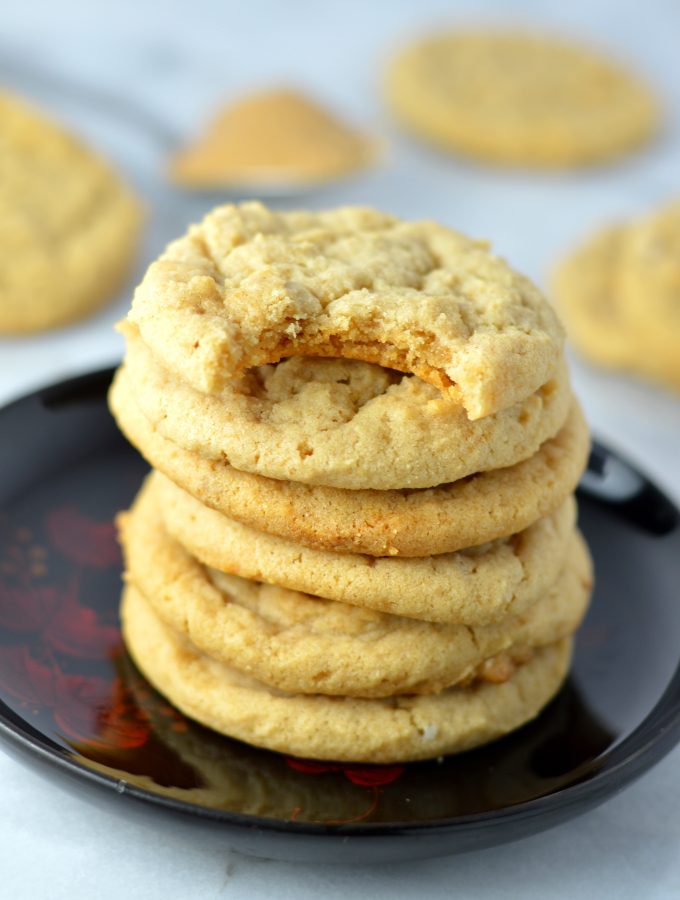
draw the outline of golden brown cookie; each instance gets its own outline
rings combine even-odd
[[[588,47],[546,36],[508,32],[478,31],[442,32],[406,47],[392,62],[387,77],[387,100],[394,115],[407,128],[443,148],[484,160],[505,164],[552,167],[577,165],[610,159],[648,139],[658,128],[659,115],[655,99],[641,82],[617,64]]]
[[[275,688],[289,692],[376,697],[407,693],[432,693],[473,676],[475,671],[505,651],[533,649],[573,634],[585,613],[592,584],[592,570],[587,550],[580,536],[574,536],[563,571],[546,593],[521,616],[511,617],[490,626],[474,628],[432,624],[348,605],[218,572],[200,564],[166,533],[153,495],[144,491],[130,512],[120,517],[121,540],[126,559],[126,580],[142,594],[164,622],[184,635],[202,652]]]
[[[457,480],[479,472],[509,466],[529,457],[564,425],[572,401],[565,362],[554,377],[531,396],[496,414],[470,422],[463,408],[434,387],[413,376],[405,376],[368,363],[352,360],[297,357],[253,370],[227,384],[218,395],[204,395],[179,380],[157,364],[137,334],[128,335],[126,358],[120,378],[127,381],[139,406],[157,432],[187,450],[208,458],[228,462],[232,467],[277,479],[348,489],[392,489],[429,487]]]
[[[293,542],[251,529],[205,506],[157,472],[150,476],[144,489],[156,496],[167,531],[202,563],[225,572],[356,605],[433,622],[472,625],[489,624],[511,614],[521,614],[551,587],[565,564],[575,519],[575,503],[570,497],[552,514],[536,522],[522,533],[484,545],[448,554],[418,558],[382,558],[311,550]]]
[[[136,292],[129,317],[160,364],[201,392],[216,393],[243,370],[292,356],[323,356],[353,358],[414,374],[446,391],[463,405],[472,420],[498,412],[526,398],[553,377],[561,357],[563,332],[553,310],[534,285],[490,253],[488,247],[432,222],[405,222],[369,209],[348,207],[320,213],[302,212],[276,213],[255,202],[219,207],[172,244],[150,268]]]
[[[75,138],[12,95],[0,91],[0,243],[3,247],[0,262],[0,334],[17,334],[56,327],[87,315],[112,297],[127,279],[138,248],[141,220],[140,205],[111,168]]]
[[[117,373],[108,401],[122,431],[152,465],[201,502],[246,525],[321,550],[362,553],[377,556],[424,556],[451,552],[519,532],[553,510],[574,490],[587,460],[589,445],[588,428],[577,405],[574,401],[567,422],[556,437],[544,443],[536,454],[515,466],[488,472],[428,490],[403,491],[343,490],[269,479],[234,469],[226,463],[208,460],[179,448],[155,431],[137,407],[137,385],[129,384],[123,368]]]
[[[495,739],[534,718],[557,692],[567,674],[571,655],[570,638],[540,649],[504,683],[476,682],[467,687],[455,687],[438,694],[371,699],[289,694],[270,687],[200,653],[187,640],[161,622],[144,598],[129,585],[123,597],[122,618],[125,641],[138,667],[162,694],[186,715],[219,732],[261,747],[302,757],[343,761],[382,763],[431,758],[468,749]]]

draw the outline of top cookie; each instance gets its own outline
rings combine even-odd
[[[0,243],[3,249],[0,264],[0,333],[19,333],[54,327],[81,317],[111,297],[128,275],[138,244],[141,221],[140,206],[110,167],[75,139],[12,96],[0,92]]]
[[[655,102],[646,87],[613,62],[585,47],[543,36],[509,32],[471,31],[448,34],[439,34],[406,48],[396,58],[388,71],[387,96],[393,113],[408,127],[441,146],[482,159],[513,165],[568,166],[604,160],[628,149],[648,138],[657,129],[658,113]]]
[[[348,207],[321,213],[273,213],[257,202],[219,207],[170,246],[150,268],[136,293],[129,316],[160,363],[203,393],[219,393],[230,378],[245,369],[293,356],[322,356],[355,358],[414,374],[451,393],[463,404],[471,420],[489,415],[524,399],[552,377],[560,356],[563,334],[557,318],[542,294],[526,279],[489,252],[488,247],[432,222],[407,223],[369,209]]]

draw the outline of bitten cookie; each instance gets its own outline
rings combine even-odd
[[[405,222],[369,209],[348,207],[320,213],[303,212],[275,213],[258,203],[221,206],[169,247],[150,267],[135,294],[129,317],[160,364],[201,392],[218,394],[240,371],[291,356],[321,356],[353,358],[414,374],[445,391],[461,403],[472,420],[493,414],[528,397],[554,376],[561,357],[563,332],[551,307],[535,286],[489,251],[488,247],[432,222]]]
[[[86,315],[111,298],[128,277],[138,246],[142,216],[139,204],[112,169],[76,139],[13,96],[0,91],[0,243],[3,247],[0,262],[0,334],[17,334],[56,327]]]
[[[431,695],[367,699],[290,694],[278,691],[200,653],[188,641],[162,623],[139,593],[130,586],[125,589],[121,613],[125,641],[136,663],[155,687],[186,715],[219,732],[262,747],[302,757],[356,762],[383,763],[432,758],[447,753],[460,752],[495,739],[534,718],[557,692],[567,674],[571,655],[570,638],[537,650],[532,660],[519,667],[511,679],[501,684],[478,682]]]
[[[607,160],[647,140],[658,128],[659,113],[655,99],[640,81],[617,64],[589,48],[551,37],[509,32],[463,31],[456,33],[440,33],[405,48],[392,60],[387,77],[387,99],[394,116],[408,129],[446,149],[484,160],[505,164],[548,167],[571,166]]]

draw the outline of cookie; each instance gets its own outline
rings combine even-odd
[[[87,315],[112,297],[127,279],[138,249],[141,221],[141,206],[110,167],[74,137],[14,96],[0,91],[0,239],[3,249],[0,265],[0,334],[19,334],[57,327]]]
[[[587,550],[580,536],[573,537],[563,571],[548,591],[521,616],[504,619],[494,625],[476,628],[432,624],[348,605],[218,572],[203,566],[166,533],[153,496],[145,491],[128,514],[121,516],[119,522],[126,563],[126,581],[138,590],[164,622],[187,637],[201,652],[278,689],[290,692],[371,697],[408,693],[432,693],[474,676],[475,671],[494,668],[497,677],[512,675],[511,657],[503,651],[530,650],[573,634],[584,615],[592,585],[592,570]]]
[[[553,282],[556,301],[567,325],[569,337],[582,353],[597,362],[614,367],[625,366],[630,355],[631,340],[620,305],[616,296],[615,272],[617,268],[623,232],[622,228],[610,228],[598,235],[591,241],[579,248],[558,267]]]
[[[376,143],[346,125],[311,99],[295,91],[283,89],[259,92],[243,98],[224,110],[215,118],[199,141],[183,150],[172,162],[171,176],[179,185],[201,189],[224,187],[278,190],[325,182],[365,167],[375,160],[378,149]]]
[[[616,288],[630,338],[629,356],[641,370],[660,377],[680,390],[680,248],[680,202],[677,201],[633,222],[624,232]]]
[[[509,165],[550,167],[571,166],[608,160],[647,140],[658,130],[659,114],[656,101],[640,80],[598,52],[560,39],[516,32],[464,31],[438,34],[408,46],[393,59],[387,75],[386,96],[393,115],[408,129],[443,148],[482,160]]]
[[[200,653],[187,640],[162,623],[139,593],[130,586],[125,589],[121,613],[125,642],[136,663],[152,684],[186,715],[219,732],[267,749],[307,758],[374,763],[386,763],[429,758],[470,749],[500,737],[535,717],[557,692],[568,672],[571,653],[570,638],[540,649],[504,683],[476,682],[466,687],[455,687],[438,694],[371,699],[289,694],[270,687]]]
[[[429,490],[409,491],[346,490],[318,487],[269,479],[237,470],[225,463],[210,461],[182,449],[156,433],[136,405],[136,385],[128,385],[121,369],[117,374],[109,397],[110,406],[122,431],[152,465],[201,502],[250,527],[292,540],[314,549],[382,556],[425,556],[452,552],[522,531],[539,518],[553,511],[574,489],[587,461],[589,446],[588,428],[575,401],[564,427],[532,457],[512,467],[491,471]]]
[[[405,222],[369,209],[348,207],[320,213],[304,212],[276,213],[256,202],[218,207],[168,248],[150,268],[135,294],[129,317],[160,364],[199,391],[218,394],[241,371],[292,356],[319,356],[355,358],[416,375],[446,392],[461,403],[472,420],[494,413],[528,397],[554,376],[561,356],[563,332],[553,310],[535,286],[489,252],[488,247],[432,222]]]
[[[556,511],[517,535],[452,554],[409,559],[385,558],[311,550],[293,542],[251,529],[205,506],[156,471],[148,480],[147,490],[156,496],[167,531],[202,563],[225,572],[356,605],[433,622],[470,625],[487,624],[511,614],[521,614],[553,585],[565,562],[575,518],[575,503],[570,497]]]
[[[395,373],[375,365],[354,360],[297,357],[256,369],[229,383],[218,395],[201,394],[158,365],[137,335],[129,334],[122,378],[134,392],[138,405],[157,432],[185,449],[211,459],[224,461],[236,468],[272,478],[347,489],[378,489],[423,488],[454,481],[475,473],[512,465],[530,456],[562,427],[572,402],[565,362],[554,378],[524,400],[492,416],[470,422],[462,406],[418,378]]]
[[[676,202],[628,224],[610,227],[590,239],[561,264],[555,275],[555,295],[568,323],[572,340],[586,356],[603,365],[635,371],[680,389],[680,359],[677,352],[680,340],[680,204]]]

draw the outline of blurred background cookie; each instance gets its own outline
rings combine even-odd
[[[627,224],[612,226],[590,238],[560,265],[555,275],[555,293],[573,342],[584,355],[602,365],[635,371],[680,390],[680,202],[676,202]]]
[[[649,138],[658,127],[659,114],[655,100],[644,85],[617,64],[589,48],[560,39],[526,33],[481,30],[437,34],[406,47],[390,62],[385,93],[393,114],[406,128],[447,150],[498,163],[533,166],[569,166],[610,159]]]
[[[0,334],[14,334],[52,328],[83,317],[110,299],[129,274],[138,246],[142,218],[140,205],[109,165],[54,123],[11,94],[0,92],[0,239],[3,249],[0,265]]]

